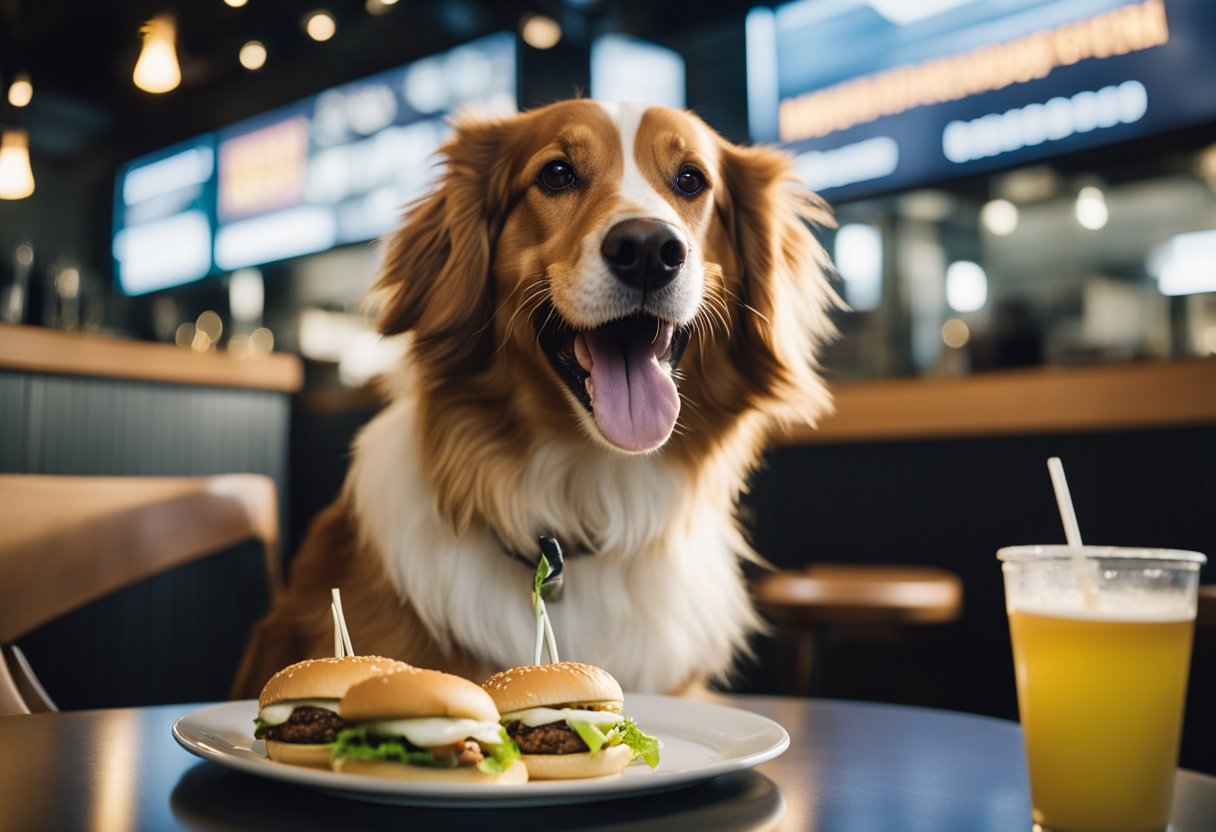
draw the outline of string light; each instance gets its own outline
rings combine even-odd
[[[10,105],[17,108],[21,108],[27,106],[32,99],[33,89],[28,73],[18,73],[15,77],[9,88],[7,98]]]
[[[521,32],[523,40],[531,47],[542,50],[551,48],[559,42],[562,36],[562,31],[558,22],[546,16],[540,15],[533,15],[524,19]]]
[[[249,41],[242,46],[239,53],[239,61],[244,68],[251,71],[255,71],[261,68],[266,63],[267,53],[265,46],[261,43],[257,41]]]
[[[151,20],[143,29],[143,46],[133,72],[133,81],[137,87],[147,92],[158,94],[169,92],[180,84],[181,76],[175,45],[176,30],[173,18],[169,16],[160,16]]]
[[[307,34],[314,40],[320,42],[327,41],[333,37],[336,32],[336,24],[333,18],[327,11],[316,11],[307,17],[305,27]]]

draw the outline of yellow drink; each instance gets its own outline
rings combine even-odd
[[[1193,616],[1153,612],[1148,614],[1010,609],[1009,616],[1014,653],[1020,715],[1025,737],[1034,820],[1052,829],[1073,832],[1142,832],[1165,829],[1169,816],[1193,632]]]

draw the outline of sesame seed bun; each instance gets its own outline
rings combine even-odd
[[[527,766],[529,778],[533,780],[575,779],[615,775],[620,773],[631,763],[633,751],[624,744],[600,749],[595,755],[588,752],[563,754],[522,754],[521,761]]]
[[[342,698],[339,709],[343,719],[352,722],[391,719],[433,717],[467,718],[487,722],[499,722],[499,713],[490,696],[475,683],[461,677],[433,670],[408,667],[397,672],[368,679],[351,687]]]
[[[529,777],[528,768],[518,760],[502,773],[486,773],[474,766],[463,766],[452,768],[444,768],[408,765],[397,762],[356,760],[345,758],[333,760],[333,770],[345,773],[356,774],[399,780],[509,785],[528,782]]]
[[[624,699],[620,685],[607,671],[591,665],[575,662],[559,662],[545,665],[526,665],[502,671],[483,682],[482,686],[489,694],[500,712],[505,713],[536,707],[557,707],[573,703],[586,704],[594,703],[602,709],[620,711]]]
[[[352,685],[376,676],[409,668],[407,663],[378,656],[349,656],[340,658],[324,658],[302,661],[284,668],[271,677],[264,687],[259,698],[259,709],[285,700],[306,699],[340,699]]]

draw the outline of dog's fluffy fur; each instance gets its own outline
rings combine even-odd
[[[786,155],[772,149],[735,147],[686,111],[582,101],[564,102],[499,121],[464,120],[442,150],[447,164],[438,187],[408,211],[401,229],[387,241],[380,281],[383,333],[411,333],[406,357],[390,383],[390,404],[357,436],[351,470],[341,497],[318,518],[272,611],[257,627],[234,686],[234,696],[251,696],[283,665],[333,649],[329,588],[340,587],[355,648],[481,679],[498,669],[531,661],[535,621],[530,603],[531,571],[505,551],[533,554],[538,534],[553,534],[566,548],[590,553],[566,558],[563,597],[548,605],[562,656],[604,666],[630,691],[674,691],[726,673],[757,622],[742,579],[741,562],[754,557],[736,520],[739,496],[773,426],[780,421],[815,421],[830,405],[814,352],[831,331],[826,311],[837,301],[824,278],[827,260],[803,221],[828,222],[825,207],[796,181]],[[677,371],[680,411],[671,435],[625,447],[604,435],[591,391],[583,399],[542,339],[555,338],[573,358],[575,334],[631,315],[690,334]],[[656,218],[675,228],[688,246],[678,277],[660,291],[625,289],[605,264],[600,248],[610,227],[628,218]],[[567,190],[548,187],[540,174],[555,159],[571,165],[578,178]],[[704,176],[704,189],[689,196],[674,181],[690,165]]]

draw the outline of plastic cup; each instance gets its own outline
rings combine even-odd
[[[1000,549],[1016,674],[1020,717],[1024,734],[1034,822],[1051,832],[1144,832],[1167,829],[1179,745],[1196,610],[1199,568],[1207,559],[1198,552],[1117,547],[1019,546]]]

